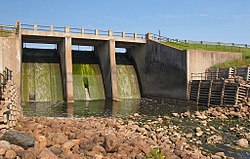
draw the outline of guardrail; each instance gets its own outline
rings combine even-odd
[[[71,33],[74,34],[83,34],[97,36],[108,36],[124,38],[135,39],[141,40],[150,39],[155,40],[161,42],[169,42],[179,44],[194,44],[194,50],[197,44],[198,49],[200,44],[202,44],[206,47],[208,47],[211,45],[222,47],[223,45],[224,47],[228,46],[240,48],[250,48],[250,45],[246,44],[229,43],[217,42],[200,41],[188,40],[184,40],[171,38],[159,35],[159,34],[150,33],[144,34],[121,32],[109,30],[87,29],[89,28],[79,28],[66,26],[66,27],[62,26],[44,25],[31,24],[27,24],[17,23],[17,26],[11,25],[6,25],[0,24],[0,34],[1,36],[1,32],[5,31],[6,34],[6,32],[17,33],[18,29],[34,31],[51,32]]]
[[[49,25],[41,25],[33,24],[35,25],[27,24],[21,24],[20,29],[25,30],[33,31],[52,32],[70,33],[73,34],[83,34],[97,36],[110,36],[123,38],[134,39],[143,40],[141,39],[146,39],[146,35],[144,34],[130,33],[124,32],[120,32],[109,30],[102,30],[83,28],[78,28],[66,26],[66,27],[57,26]]]
[[[176,43],[193,44],[202,44],[206,46],[206,45],[223,46],[227,46],[243,48],[250,48],[250,45],[246,44],[241,44],[231,43],[215,42],[200,41],[186,40],[174,39],[163,36],[156,34],[151,33],[149,36],[149,38],[150,38],[157,41],[162,42],[169,42]]]
[[[17,26],[12,25],[8,25],[0,24],[0,37],[6,37],[10,35],[15,34],[17,30],[16,27]]]

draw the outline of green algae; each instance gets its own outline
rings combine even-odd
[[[34,93],[35,99],[35,101],[39,102],[52,101],[59,101],[63,100],[62,85],[62,80],[61,76],[60,65],[59,64],[51,63],[23,63],[22,66],[22,101],[25,102],[30,101],[30,95]]]
[[[102,76],[99,65],[97,64],[73,64],[73,79],[74,99],[77,100],[86,100],[86,96],[85,87],[86,83],[88,83],[88,89],[91,100],[100,100],[105,99],[104,87],[103,83]]]
[[[121,99],[139,99],[141,98],[139,86],[136,72],[133,65],[117,65],[117,72],[118,90],[118,98]]]

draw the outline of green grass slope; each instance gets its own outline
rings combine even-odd
[[[211,67],[218,68],[237,67],[241,67],[245,66],[250,65],[250,48],[246,48],[234,46],[226,46],[218,45],[200,44],[192,44],[180,42],[176,43],[170,42],[166,42],[165,44],[172,47],[183,50],[202,50],[211,51],[230,52],[237,52],[242,53],[243,57],[242,60],[227,61],[213,66]]]

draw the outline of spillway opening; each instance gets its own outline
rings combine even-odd
[[[63,93],[62,80],[60,62],[60,58],[59,54],[57,50],[57,44],[34,43],[23,43],[22,54],[22,92],[21,90],[22,98],[22,102],[42,102],[63,101]]]
[[[101,100],[105,99],[105,94],[103,80],[102,75],[97,56],[96,57],[94,46],[72,45],[72,49],[73,75],[73,82],[74,100]]]
[[[139,82],[138,81],[137,74],[134,65],[134,63],[130,55],[130,49],[128,48],[116,48],[116,64],[118,87],[118,98],[121,99],[139,99],[141,98]]]

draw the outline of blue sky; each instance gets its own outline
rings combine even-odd
[[[110,29],[116,31],[134,32],[143,33],[152,32],[157,33],[160,29],[162,35],[173,38],[197,40],[244,43],[250,44],[250,0],[70,0],[12,0],[8,1],[2,1],[0,7],[0,24],[14,24],[17,19],[24,23],[64,26],[68,25],[74,27],[81,27],[106,30]]]

